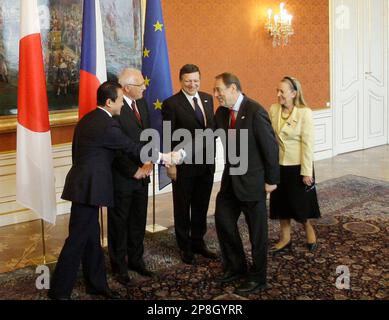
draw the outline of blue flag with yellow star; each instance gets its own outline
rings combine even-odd
[[[162,140],[162,116],[161,112],[162,102],[173,94],[168,53],[166,40],[165,29],[162,13],[162,9],[160,0],[147,0],[146,5],[146,10],[143,53],[142,64],[142,72],[145,79],[146,89],[145,94],[145,98],[148,103],[150,115],[151,127],[158,130]],[[159,191],[171,182],[167,176],[165,167],[159,166]]]

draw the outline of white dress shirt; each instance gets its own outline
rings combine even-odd
[[[99,106],[97,107],[107,113],[111,118],[112,116],[112,114],[110,112],[103,108]]]
[[[236,117],[239,110],[244,97],[242,93],[240,93],[238,98],[236,102],[232,108],[230,109],[234,110]]]
[[[125,95],[123,95],[124,100],[125,100],[132,110],[132,104],[133,100],[135,103],[135,107],[137,112],[139,113],[139,110],[136,104],[136,101],[131,99]]]

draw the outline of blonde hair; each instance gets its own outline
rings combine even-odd
[[[300,81],[295,78],[287,76],[286,76],[280,81],[286,83],[287,83],[293,91],[296,91],[296,96],[294,97],[293,102],[295,106],[301,108],[305,107],[309,107],[304,98],[302,87]]]

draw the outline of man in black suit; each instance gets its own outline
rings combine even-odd
[[[268,233],[266,203],[266,193],[274,191],[279,180],[278,147],[274,133],[266,110],[255,101],[243,95],[239,79],[231,73],[224,73],[216,77],[214,95],[220,104],[215,116],[216,127],[222,130],[231,139],[229,143],[236,143],[236,148],[241,160],[239,164],[232,160],[232,156],[227,151],[226,163],[222,178],[221,187],[216,200],[215,223],[223,260],[224,274],[218,280],[224,284],[247,275],[246,279],[236,291],[240,294],[258,291],[266,287],[267,247]],[[252,252],[253,265],[248,273],[246,259],[237,223],[241,212],[243,212],[248,226]],[[245,172],[237,172],[237,167],[245,162],[247,166]],[[247,138],[240,140],[240,136],[247,134]],[[235,130],[228,132],[229,128]],[[242,143],[248,143],[244,147]]]
[[[134,161],[129,155],[119,152],[113,163],[113,173],[115,206],[108,209],[108,243],[110,260],[113,273],[117,274],[118,281],[126,286],[130,281],[128,275],[127,268],[134,270],[145,276],[152,276],[151,271],[147,270],[143,258],[144,249],[143,245],[147,215],[149,174],[152,169],[152,164],[143,164],[139,161]],[[127,68],[120,73],[119,82],[123,89],[124,97],[124,104],[118,119],[124,133],[135,142],[141,143],[140,138],[142,131],[150,127],[149,111],[146,100],[142,97],[145,86],[144,78],[139,70]]]
[[[213,184],[213,179],[215,167],[214,164],[207,164],[203,161],[199,164],[195,164],[195,153],[187,156],[192,158],[192,164],[183,164],[178,167],[169,167],[168,174],[172,180],[173,192],[174,214],[175,231],[177,243],[181,252],[182,261],[188,264],[194,264],[194,253],[198,253],[207,258],[211,259],[215,259],[216,255],[207,248],[203,239],[207,229],[206,221],[209,202]],[[181,68],[179,75],[182,90],[164,101],[162,108],[163,121],[170,121],[172,132],[178,129],[185,129],[189,131],[194,139],[196,129],[200,129],[213,128],[213,118],[214,116],[212,96],[206,93],[198,91],[200,86],[200,70],[196,65],[188,64]],[[172,141],[173,148],[180,142]]]
[[[118,115],[123,105],[123,92],[120,85],[115,82],[104,82],[97,91],[98,108],[84,116],[78,123],[75,129],[72,147],[72,166],[66,178],[62,198],[72,202],[69,226],[69,233],[61,252],[52,278],[48,296],[53,299],[69,299],[76,279],[79,266],[82,263],[84,277],[88,293],[115,299],[120,297],[117,293],[109,289],[106,276],[104,257],[99,238],[100,230],[98,218],[99,206],[113,206],[114,200],[112,173],[112,164],[117,150],[122,150],[132,158],[135,163],[139,161],[143,145],[135,143],[124,134],[116,120],[112,119],[112,115]],[[159,154],[151,160],[158,162],[162,161],[167,165],[178,162],[169,155]]]

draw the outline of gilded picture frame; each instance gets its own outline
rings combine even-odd
[[[81,50],[82,16],[82,0],[38,0],[43,52],[45,67],[51,126],[64,126],[74,124],[78,121],[78,87]],[[100,2],[104,37],[108,79],[116,78],[121,69],[127,66],[141,68],[142,42],[142,10],[143,0],[105,0]],[[18,65],[19,28],[19,19],[14,18],[20,16],[20,1],[0,0],[0,133],[15,131],[17,122],[17,87]]]

